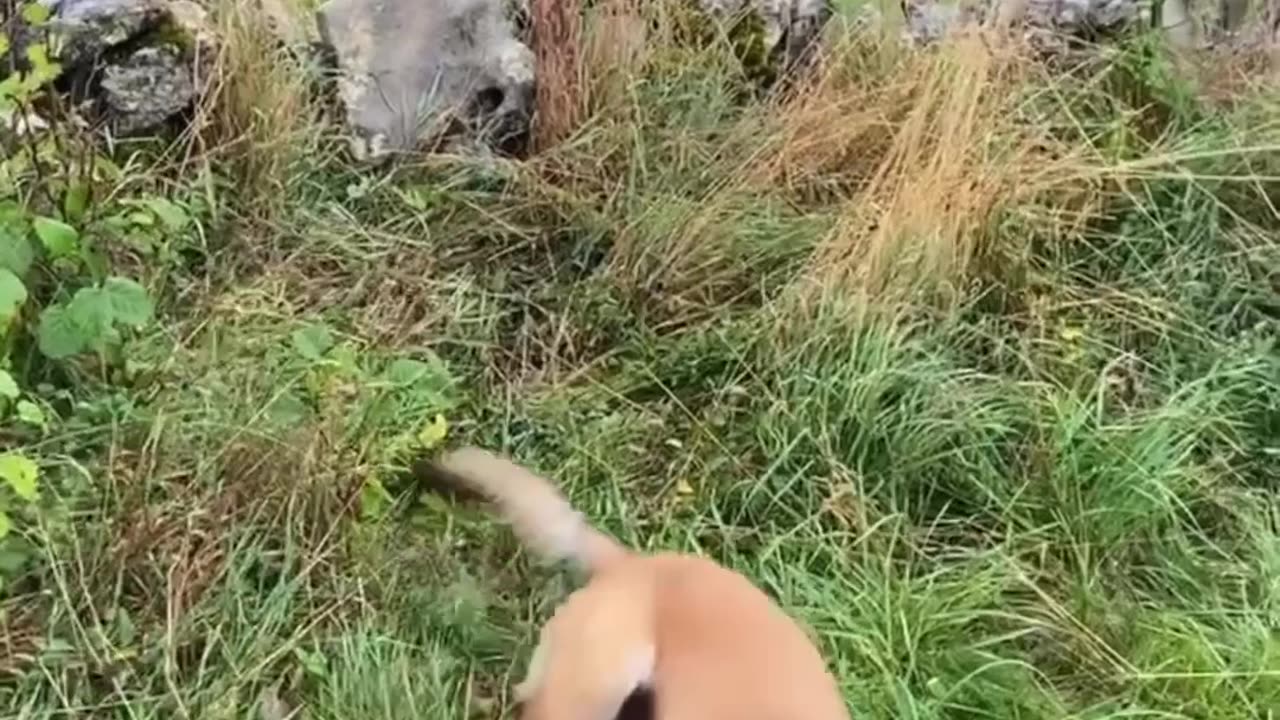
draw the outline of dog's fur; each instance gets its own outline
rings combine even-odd
[[[624,708],[650,703],[652,720],[849,720],[834,678],[805,632],[765,595],[742,576],[701,557],[676,554],[644,555],[632,552],[592,527],[551,483],[517,464],[474,447],[453,452],[434,465],[432,474],[463,490],[475,491],[493,500],[524,542],[548,559],[573,561],[589,574],[591,580],[567,599],[543,628],[525,680],[516,688],[521,720],[614,720]]]

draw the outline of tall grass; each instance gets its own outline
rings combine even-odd
[[[218,0],[211,9],[211,21],[217,41],[216,56],[210,66],[209,90],[198,111],[196,126],[200,128],[208,159],[229,166],[227,174],[248,197],[259,197],[262,213],[271,217],[282,212],[278,204],[285,196],[285,186],[299,169],[299,159],[319,148],[321,109],[316,97],[317,75],[301,54],[304,46],[283,44],[271,17],[257,7],[229,0]],[[290,9],[279,3],[276,12],[288,13]]]
[[[568,577],[534,564],[488,516],[424,495],[408,471],[414,439],[442,413],[451,443],[482,442],[555,477],[590,518],[638,548],[701,551],[745,573],[813,629],[856,717],[1263,718],[1280,706],[1280,519],[1275,508],[1280,429],[1275,178],[1280,162],[1274,92],[1236,89],[1227,104],[1207,100],[1143,42],[1124,44],[1092,63],[1053,74],[1014,44],[960,36],[922,53],[836,22],[814,76],[772,93],[758,93],[752,60],[731,32],[692,33],[685,4],[612,1],[583,12],[581,55],[558,75],[576,94],[544,99],[543,146],[527,161],[433,157],[382,168],[350,167],[324,145],[331,131],[295,55],[276,44],[252,5],[216,6],[222,37],[216,88],[201,111],[209,178],[177,178],[174,191],[211,192],[237,217],[235,251],[163,271],[189,290],[150,333],[130,339],[128,368],[62,391],[46,411],[62,421],[36,441],[51,513],[21,539],[30,559],[0,574],[0,707],[14,717],[114,714],[131,717],[464,717],[503,713],[539,625],[572,585]]]

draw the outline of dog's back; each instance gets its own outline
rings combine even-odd
[[[449,455],[437,466],[450,477],[492,498],[525,541],[548,557],[575,560],[592,574],[591,581],[567,599],[543,629],[526,680],[518,687],[522,720],[613,720],[629,696],[638,688],[652,688],[654,720],[848,720],[837,686],[819,653],[803,630],[746,578],[702,557],[676,554],[641,555],[630,552],[589,525],[548,481],[513,463],[477,449],[465,449]]]

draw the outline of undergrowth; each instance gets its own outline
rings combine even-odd
[[[586,11],[579,103],[557,115],[543,151],[526,160],[430,156],[370,169],[346,160],[308,63],[275,46],[247,4],[219,3],[214,14],[223,39],[211,95],[178,145],[149,141],[99,148],[71,128],[5,145],[0,196],[0,519],[0,704],[9,717],[288,717],[465,718],[503,713],[538,627],[571,584],[537,564],[484,511],[450,504],[416,486],[412,464],[443,446],[479,442],[553,476],[596,523],[637,547],[701,552],[744,572],[815,630],[856,718],[1272,717],[1280,705],[1280,216],[1280,105],[1273,89],[1240,85],[1226,102],[1197,93],[1144,37],[1123,42],[1078,67],[1045,67],[1016,45],[971,36],[910,53],[837,17],[815,76],[791,92],[756,93],[759,69],[732,33],[692,40],[680,32],[680,5],[613,3]],[[20,101],[40,103],[42,77]]]

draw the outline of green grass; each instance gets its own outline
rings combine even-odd
[[[43,431],[0,418],[0,440],[41,464],[40,503],[10,510],[16,528],[0,545],[0,717],[251,718],[274,696],[312,718],[491,718],[506,709],[537,629],[575,580],[534,561],[488,513],[423,495],[409,468],[437,414],[448,420],[447,444],[476,443],[502,450],[556,479],[596,523],[638,548],[701,552],[745,573],[814,630],[856,718],[1266,718],[1280,711],[1280,222],[1280,125],[1275,90],[1239,89],[1229,105],[1203,99],[1139,39],[1070,74],[1051,74],[1023,57],[977,56],[964,41],[918,57],[842,37],[837,23],[821,85],[802,100],[752,98],[730,49],[652,44],[626,86],[562,145],[526,162],[437,157],[376,169],[349,165],[322,115],[252,112],[252,106],[310,108],[297,68],[275,59],[254,87],[224,90],[207,109],[208,135],[189,157],[146,144],[121,148],[120,173],[101,178],[95,213],[109,215],[130,198],[166,196],[192,219],[142,251],[113,224],[85,226],[112,269],[146,283],[159,305],[155,322],[126,334],[121,358],[41,359],[22,324],[10,340],[8,368],[49,419]],[[262,65],[275,56],[242,10],[224,9],[229,69]],[[36,304],[84,281],[48,266],[32,288]]]

